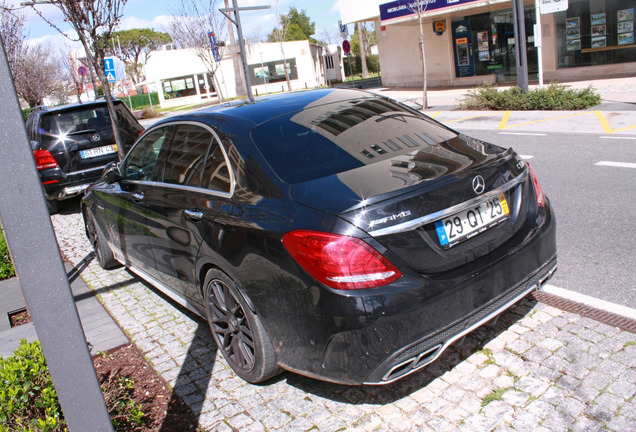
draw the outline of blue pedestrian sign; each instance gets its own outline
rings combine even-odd
[[[104,63],[105,71],[108,82],[116,82],[117,78],[116,74],[115,67],[114,57],[108,57],[104,59]]]

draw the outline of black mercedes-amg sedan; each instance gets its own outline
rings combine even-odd
[[[513,151],[465,136],[398,102],[364,91],[328,89],[266,97],[258,101],[196,111],[160,121],[144,133],[121,163],[111,165],[87,192],[81,204],[87,232],[99,264],[106,269],[122,264],[187,308],[206,318],[219,349],[238,376],[254,384],[268,379],[284,369],[315,378],[345,384],[382,384],[392,382],[433,362],[450,344],[497,316],[548,280],[556,269],[556,225],[553,211],[531,167]]]

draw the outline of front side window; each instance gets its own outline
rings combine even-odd
[[[162,127],[151,132],[139,141],[135,147],[131,150],[124,163],[122,174],[125,179],[141,181],[160,181],[162,172],[161,165],[159,162],[159,156],[164,143],[169,141],[167,138],[172,129],[169,127]]]

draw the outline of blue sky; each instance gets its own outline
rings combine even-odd
[[[168,22],[176,7],[175,1],[165,0],[129,0],[123,10],[123,17],[119,29],[145,28],[149,27],[161,31],[167,29]],[[340,18],[340,14],[337,0],[318,1],[314,0],[278,0],[278,7],[281,14],[287,13],[291,5],[301,10],[306,10],[307,14],[316,25],[316,34],[318,40],[324,29],[335,34],[338,30],[337,22]],[[272,9],[259,11],[247,11],[240,13],[245,37],[252,39],[265,39],[276,24],[275,6],[276,0],[238,0],[239,7],[271,5]],[[48,43],[61,48],[72,43],[64,38],[41,18],[27,8],[27,27],[31,39],[43,43]],[[61,13],[52,5],[37,6],[46,17],[63,30],[69,30],[68,25],[63,22]],[[18,3],[23,0],[15,0],[10,3]],[[218,2],[223,5],[222,1]]]

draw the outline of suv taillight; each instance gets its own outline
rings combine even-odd
[[[33,151],[37,169],[42,170],[51,168],[55,168],[59,165],[52,155],[48,150],[35,150]]]
[[[345,290],[371,288],[386,285],[401,277],[401,272],[390,263],[387,259],[366,243],[359,239],[335,234],[303,230],[286,233],[282,239],[284,245],[295,260],[312,276],[320,282],[332,288]]]
[[[538,206],[543,207],[545,203],[545,196],[542,191],[542,189],[535,172],[534,171],[530,164],[526,162],[529,170],[536,197]]]

